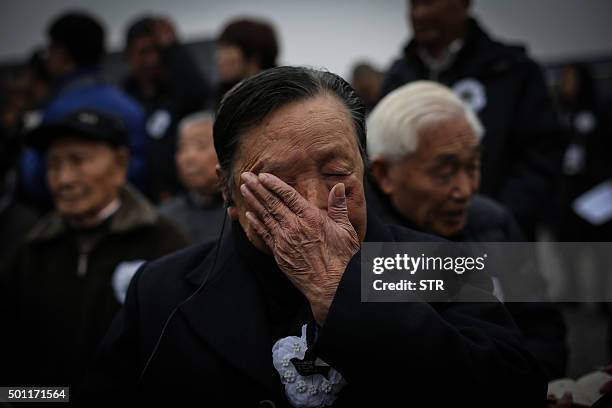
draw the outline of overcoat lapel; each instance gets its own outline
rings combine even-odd
[[[212,271],[216,249],[215,247],[200,265],[186,276],[196,287],[200,285],[203,279],[207,279],[205,286],[194,298],[181,307],[180,311],[200,338],[237,369],[261,384],[275,394],[281,391],[281,381],[272,363],[271,343],[267,320],[264,313],[264,301],[255,278],[249,269],[243,256],[239,253],[230,233],[220,240],[220,248],[214,271]]]

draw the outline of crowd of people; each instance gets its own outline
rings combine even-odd
[[[69,385],[72,400],[93,406],[117,402],[200,400],[206,404],[315,407],[324,406],[412,406],[547,406],[547,383],[568,375],[568,328],[559,302],[502,302],[512,290],[511,276],[498,275],[488,284],[469,286],[487,301],[478,303],[366,303],[360,297],[361,246],[366,242],[534,242],[547,230],[559,241],[575,242],[577,250],[589,254],[589,242],[612,242],[612,208],[595,222],[576,210],[576,201],[595,188],[612,187],[612,106],[605,106],[587,66],[575,62],[562,67],[558,88],[549,89],[542,70],[522,46],[498,42],[471,13],[470,0],[412,0],[406,6],[413,33],[399,57],[383,72],[363,61],[356,65],[349,83],[334,73],[279,64],[279,42],[272,23],[245,17],[228,22],[216,39],[216,84],[204,76],[170,19],[152,14],[139,17],[126,27],[124,55],[128,75],[116,84],[108,83],[102,71],[106,39],[103,23],[91,13],[70,10],[53,18],[46,29],[47,46],[35,50],[6,87],[0,127],[0,234],[0,312],[5,330],[0,339],[0,386]],[[584,277],[575,254],[562,253],[566,291],[572,291]],[[611,264],[595,256],[599,290],[609,291]],[[572,407],[574,395],[548,395],[548,406]],[[612,382],[602,382],[600,406],[612,406]],[[610,322],[608,362],[612,360],[612,312],[604,302],[599,309]],[[536,271],[534,276],[545,288],[547,280]]]

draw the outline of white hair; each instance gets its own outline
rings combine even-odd
[[[382,99],[368,117],[367,124],[367,146],[369,158],[373,160],[383,158],[393,161],[398,161],[417,150],[420,131],[427,126],[434,125],[441,121],[463,117],[471,127],[478,140],[482,139],[484,132],[483,126],[471,108],[466,104],[446,86],[430,81],[416,81],[398,88]]]
[[[196,112],[186,116],[178,123],[177,128],[177,134],[181,136],[187,127],[197,124],[212,122],[214,122],[214,113],[211,111],[203,111],[199,112]]]

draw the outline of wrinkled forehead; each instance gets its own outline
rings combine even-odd
[[[471,160],[479,157],[482,149],[480,142],[473,129],[467,121],[461,119],[452,121],[440,121],[437,126],[430,126],[422,129],[419,133],[419,141],[416,151],[412,156],[426,162],[435,162],[449,160]]]
[[[339,160],[354,163],[362,161],[358,146],[357,137],[351,118],[345,106],[333,96],[322,95],[307,100],[286,105],[267,115],[262,121],[245,132],[241,139],[238,151],[237,166],[241,171],[263,166],[267,169],[280,172],[312,164],[323,164],[330,161]]]

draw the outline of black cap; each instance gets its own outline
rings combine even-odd
[[[127,130],[123,121],[118,117],[105,112],[91,109],[81,109],[67,114],[58,120],[46,123],[35,129],[26,135],[25,140],[26,144],[40,151],[46,151],[54,140],[58,138],[67,136],[80,138],[92,141],[103,142],[116,147],[128,145]]]

